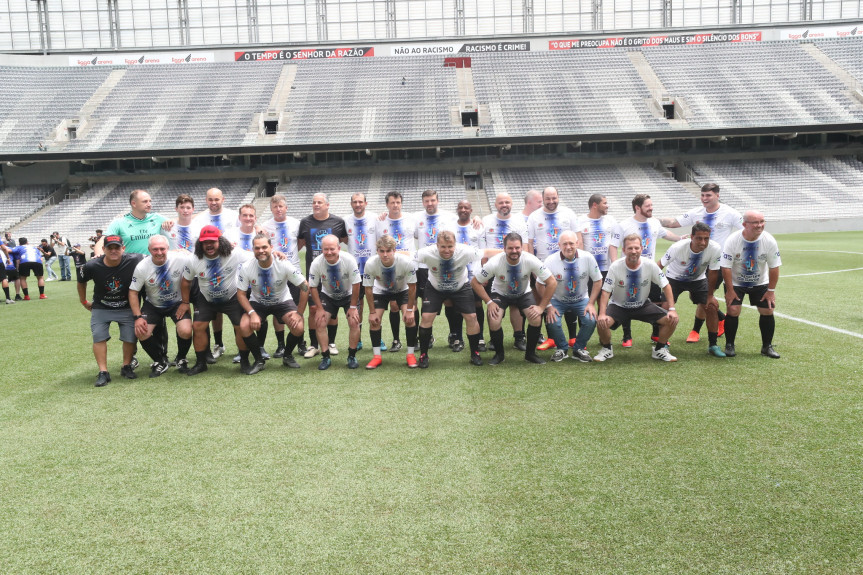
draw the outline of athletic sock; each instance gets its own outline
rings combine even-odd
[[[631,323],[631,319],[626,319],[621,324],[623,333],[622,338],[624,340],[632,340]]]
[[[527,343],[526,355],[532,356],[536,354],[536,347],[538,343],[541,332],[540,326],[536,326],[528,325],[526,338],[527,340],[526,345]]]
[[[276,331],[275,333],[277,340],[277,344],[279,348],[281,348],[285,347],[285,331],[283,330],[281,331]],[[262,341],[262,345],[263,347],[263,343]]]
[[[713,346],[717,345],[718,332],[708,332],[708,338],[709,346]]]
[[[659,332],[660,328],[659,328],[658,324],[652,324],[652,336],[650,337],[658,337]]]
[[[254,332],[250,336],[242,338],[244,343],[248,348],[251,353],[254,357],[256,361],[262,361],[262,355],[260,349],[260,345],[256,336]]]
[[[318,341],[316,331],[316,329],[310,329],[309,334],[309,343],[310,347],[313,347],[317,348],[318,346]]]
[[[696,318],[693,324],[692,331],[699,332],[703,325],[705,321],[706,320],[702,319]]]
[[[327,331],[329,344],[335,344],[338,329],[338,325],[327,325]]]
[[[285,347],[285,354],[288,355],[292,354],[294,350],[301,340],[301,336],[296,336],[289,332],[284,345]],[[284,337],[284,332],[281,332],[283,335]]]
[[[267,338],[267,334],[269,326],[268,320],[262,321],[259,329],[256,333],[260,347],[265,347],[265,343]]]
[[[190,348],[192,344],[192,338],[180,338],[178,335],[177,340],[178,349],[177,356],[180,359],[185,359],[187,356]]]
[[[761,315],[759,321],[759,327],[761,332],[762,342],[762,347],[771,346],[775,330],[775,317],[772,315]]]
[[[381,338],[382,330],[370,330],[369,331],[374,355],[381,355]]]
[[[417,346],[418,338],[418,328],[415,324],[415,326],[409,327],[406,326],[406,341],[407,345],[411,348],[415,348]]]
[[[39,291],[40,295],[44,295],[44,286],[37,286]]]
[[[504,340],[503,329],[502,328],[495,330],[490,330],[490,339],[495,349],[495,355],[504,356]]]
[[[525,332],[522,330],[517,330],[513,333],[515,341],[519,341],[525,339]],[[501,330],[502,332],[502,327]]]
[[[564,318],[567,326],[570,339],[574,339],[577,335],[578,319],[578,314],[573,311],[568,311],[564,313]]]
[[[249,355],[250,351],[248,350],[240,350],[239,353],[241,359],[241,363],[248,364],[249,362]]]
[[[485,320],[485,314],[482,305],[476,309],[477,320],[479,325],[479,331],[478,333],[479,339],[483,339],[484,328]]]
[[[206,364],[207,362],[207,350],[203,351],[197,351],[195,352],[196,360],[196,364]]]
[[[459,340],[463,339],[463,315],[453,307],[445,307],[445,313],[449,327],[449,333]]]
[[[321,354],[323,358],[330,358],[330,352],[328,347],[322,351]]]
[[[654,349],[658,351],[667,345],[667,342],[664,342],[658,341],[655,343],[655,347]]]
[[[736,335],[738,328],[739,317],[735,316],[727,315],[725,321],[725,337],[726,345],[734,345],[735,341]]]
[[[10,292],[8,286],[3,288],[4,294],[5,292],[6,299],[11,299],[10,296]]]
[[[718,320],[721,321],[725,319],[727,315],[720,310],[717,311],[718,315]]]
[[[348,351],[348,357],[351,358],[355,358],[357,351],[357,349],[355,348],[350,348],[349,346]]]
[[[393,340],[399,340],[400,320],[401,314],[397,310],[396,312],[390,311],[389,314],[389,320],[392,332]]]
[[[429,346],[433,331],[431,327],[419,327],[419,336],[420,350],[422,354],[428,353]]]
[[[478,353],[480,336],[479,334],[470,335],[470,333],[467,337],[469,342],[469,346],[471,353]]]
[[[29,289],[27,288],[22,288],[22,291],[25,297],[29,297]]]
[[[151,359],[155,362],[161,361],[163,357],[163,352],[160,343],[156,340],[156,336],[154,333],[149,339],[139,340],[142,347]]]
[[[224,347],[223,339],[222,338],[223,332],[220,330],[214,330],[213,333],[216,347],[217,346]]]

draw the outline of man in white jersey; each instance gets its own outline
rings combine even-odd
[[[184,314],[188,311],[192,282],[197,281],[200,292],[195,304],[193,318],[193,341],[196,357],[196,364],[188,370],[187,375],[194,376],[207,370],[207,327],[218,312],[228,316],[234,327],[237,343],[241,356],[241,370],[248,375],[256,374],[265,367],[256,335],[249,328],[243,329],[241,322],[244,312],[237,299],[237,277],[240,264],[253,259],[252,253],[234,248],[217,227],[208,225],[203,228],[196,244],[194,256],[185,268],[181,285],[182,300],[177,313]],[[248,358],[250,350],[256,362],[250,365]]]
[[[618,223],[608,249],[610,263],[618,258],[618,251],[622,244],[623,238],[631,234],[638,234],[642,241],[642,255],[653,260],[657,259],[656,250],[657,239],[661,237],[673,242],[679,241],[681,238],[675,234],[664,229],[658,220],[652,217],[653,211],[653,202],[648,194],[637,194],[632,201],[633,216]],[[622,344],[624,348],[632,347],[631,322],[624,322]],[[655,285],[650,287],[649,300],[657,303],[661,302],[661,291],[659,286]],[[658,327],[654,326],[652,339],[658,338]]]
[[[469,345],[471,353],[469,362],[473,365],[483,365],[478,351],[479,331],[473,294],[468,278],[467,267],[469,263],[481,259],[485,256],[493,254],[496,250],[488,253],[464,244],[457,244],[454,232],[447,230],[438,231],[436,244],[419,249],[416,254],[417,262],[425,265],[428,272],[428,283],[424,299],[419,334],[420,349],[421,353],[418,363],[420,368],[427,368],[429,364],[428,352],[432,338],[432,328],[434,320],[447,300],[466,321]]]
[[[726,344],[725,354],[730,357],[736,356],[735,343],[743,297],[748,294],[750,305],[757,307],[759,314],[759,324],[762,340],[761,354],[777,360],[780,356],[774,349],[772,343],[775,330],[774,310],[776,305],[775,290],[779,277],[779,269],[781,261],[778,245],[772,235],[765,231],[765,220],[763,214],[757,211],[746,211],[743,217],[743,230],[732,234],[725,243],[720,264],[725,286],[725,299],[727,306],[725,329]]]
[[[180,372],[184,373],[188,370],[187,355],[192,343],[192,322],[188,307],[182,315],[178,315],[178,310],[182,301],[181,286],[182,274],[193,256],[184,250],[170,251],[168,239],[160,235],[150,237],[148,250],[151,254],[136,265],[129,288],[130,292],[129,304],[133,314],[135,331],[137,337],[145,351],[153,361],[150,378],[158,377],[167,371],[170,364],[164,348],[154,335],[154,329],[161,322],[170,317],[175,322],[178,348],[177,359],[177,366]],[[142,306],[139,302],[138,294],[146,295]]]
[[[726,357],[724,353],[717,343],[718,333],[718,302],[713,294],[719,282],[722,247],[710,238],[711,230],[707,224],[699,221],[693,225],[690,239],[682,239],[671,246],[662,257],[660,264],[665,270],[675,301],[679,301],[681,293],[688,292],[691,302],[697,305],[697,312],[707,319],[709,343],[708,353],[716,357]]]
[[[599,296],[603,277],[594,256],[587,251],[577,249],[578,239],[573,231],[562,232],[559,241],[560,251],[549,255],[543,263],[556,280],[557,286],[550,300],[550,306],[545,309],[546,322],[549,338],[553,340],[557,348],[552,356],[552,360],[558,362],[566,358],[568,348],[572,347],[572,359],[583,362],[591,362],[592,358],[585,348],[596,327],[596,310],[595,306]],[[561,319],[568,313],[573,314],[580,325],[576,339],[571,344],[566,338],[563,332]],[[549,289],[542,280],[537,279],[537,287],[540,291]]]
[[[422,194],[423,211],[417,212],[414,217],[417,223],[415,234],[417,240],[418,250],[436,243],[438,233],[443,230],[455,232],[457,219],[455,215],[447,211],[439,210],[438,194],[435,190],[427,189]],[[420,300],[424,302],[424,294],[429,274],[428,267],[420,261],[417,270],[417,295]],[[420,312],[418,308],[415,312],[419,323]],[[432,336],[431,347],[435,340]]]
[[[402,212],[403,197],[399,191],[389,191],[385,198],[387,209],[386,215],[376,223],[376,236],[390,235],[396,242],[396,251],[414,258],[416,251],[415,237],[416,233],[416,222],[413,216]],[[402,345],[399,339],[400,323],[400,315],[398,309],[391,304],[389,315],[390,324],[393,336],[393,340],[389,347],[389,351],[394,353],[402,349]]]
[[[726,240],[735,231],[743,229],[741,213],[725,204],[720,203],[720,188],[718,184],[708,183],[701,187],[701,207],[693,209],[675,218],[670,217],[658,218],[665,228],[687,227],[699,221],[703,222],[709,226],[711,231],[711,240],[716,241],[720,246],[724,246]],[[690,343],[698,342],[700,338],[700,330],[705,320],[705,316],[697,311],[693,327],[686,341]],[[725,315],[719,310],[719,335],[723,335],[724,329],[723,323]]]
[[[194,199],[190,196],[186,194],[180,194],[175,201],[175,208],[177,216],[169,230],[165,232],[169,241],[169,246],[171,250],[182,249],[192,253],[194,249],[196,237],[192,235],[191,225],[194,212]]]
[[[472,217],[472,206],[469,200],[461,200],[457,205],[456,239],[457,243],[471,246],[477,249],[481,249],[484,243],[483,239],[484,233],[483,228],[477,228],[474,224]],[[448,345],[453,352],[461,352],[464,348],[463,331],[463,319],[461,314],[455,311],[452,306],[445,306],[445,312],[450,329],[448,340]],[[484,321],[483,301],[478,295],[474,294],[477,319],[479,326],[479,351],[483,351],[485,346],[483,341]],[[468,266],[468,279],[472,279],[479,270],[480,262],[470,262]]]
[[[357,346],[360,337],[359,316],[358,308],[362,281],[355,258],[348,253],[340,251],[339,238],[334,235],[327,235],[321,241],[322,253],[313,260],[309,270],[309,281],[311,297],[318,309],[316,320],[317,339],[320,345],[322,357],[318,369],[322,370],[329,369],[331,362],[327,327],[332,319],[337,319],[339,309],[343,309],[349,325],[349,346],[347,364],[348,369],[355,369],[359,366],[356,358]]]
[[[292,265],[299,270],[300,265],[298,245],[299,227],[300,221],[287,215],[287,205],[285,196],[276,193],[270,200],[270,206],[272,218],[263,223],[262,230],[270,239],[274,250],[284,254]],[[273,357],[283,357],[285,347],[284,332],[284,326],[274,316],[274,326],[278,343],[278,347]],[[299,301],[300,295],[298,287],[289,283],[288,288],[294,301]],[[297,346],[297,352],[303,356],[307,350],[303,336]]]
[[[237,300],[246,313],[241,320],[241,330],[259,332],[270,314],[279,318],[282,324],[288,326],[290,333],[286,341],[282,357],[283,365],[296,369],[301,367],[292,355],[304,331],[303,314],[307,305],[309,288],[305,279],[298,269],[286,259],[274,259],[272,245],[269,236],[262,232],[256,235],[253,241],[254,262],[247,262],[240,269],[237,284]],[[299,301],[295,303],[289,288],[290,284],[296,286],[300,294]]]
[[[609,248],[617,223],[616,219],[608,213],[608,201],[605,195],[596,193],[590,196],[588,200],[589,211],[578,218],[577,241],[580,246],[594,257],[600,272],[606,273],[611,262],[609,255]]]
[[[543,204],[541,192],[532,188],[524,195],[524,207],[521,214],[526,227],[530,215],[541,208]]]
[[[670,362],[678,360],[670,352],[667,344],[679,320],[674,305],[674,298],[670,285],[658,265],[650,258],[642,256],[643,237],[635,232],[623,238],[624,257],[611,263],[604,281],[600,298],[597,325],[602,350],[594,357],[594,361],[604,362],[614,356],[611,343],[611,332],[625,321],[634,319],[660,326],[659,336],[652,353],[652,359]],[[650,301],[648,297],[652,282],[661,287],[669,306],[667,310]]]
[[[364,193],[358,192],[351,196],[351,204],[352,214],[345,219],[345,223],[348,240],[347,244],[349,253],[356,259],[361,276],[363,275],[365,263],[375,254],[376,232],[376,219],[365,212],[368,204]],[[362,331],[363,303],[363,297],[361,296],[358,303],[359,308],[360,326]],[[358,349],[362,349],[362,338],[358,343]],[[385,345],[381,344],[382,349],[386,349]],[[370,309],[369,314],[374,310]]]
[[[405,323],[407,350],[406,361],[409,368],[418,368],[415,350],[417,344],[418,328],[415,322],[414,310],[416,306],[416,273],[414,260],[406,255],[396,252],[396,240],[387,234],[378,238],[376,244],[377,254],[368,260],[364,269],[363,284],[369,309],[369,323],[370,335],[373,348],[373,359],[367,364],[366,369],[374,369],[382,365],[382,353],[381,323],[384,310],[395,302],[404,318]]]
[[[529,323],[526,340],[525,361],[536,364],[547,363],[536,355],[536,350],[544,311],[549,303],[557,284],[556,280],[536,256],[522,251],[523,243],[520,234],[510,232],[504,239],[504,252],[493,256],[483,265],[481,270],[471,283],[473,290],[486,304],[488,312],[490,338],[494,345],[495,356],[489,361],[489,365],[498,365],[504,361],[503,332],[501,324],[507,308],[524,313]],[[546,283],[547,291],[537,298],[531,291],[530,283],[531,275]],[[482,286],[492,280],[491,296]]]

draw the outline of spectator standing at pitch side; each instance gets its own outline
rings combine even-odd
[[[52,235],[52,245],[59,260],[61,271],[61,281],[71,281],[71,265],[70,267],[71,258],[72,244],[68,237],[62,236],[56,230]]]
[[[59,278],[54,270],[53,271],[52,265],[57,259],[56,253],[52,246],[47,239],[42,239],[40,244],[38,247],[45,260],[45,270],[47,273],[46,281],[53,281]]]

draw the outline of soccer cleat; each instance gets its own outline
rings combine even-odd
[[[337,348],[335,343],[329,343],[328,346],[329,351],[331,356],[335,356],[339,354],[339,352]]]
[[[576,360],[581,362],[588,363],[593,361],[593,359],[585,348],[577,349],[573,348],[572,359]]]
[[[779,359],[781,356],[774,349],[772,345],[768,345],[761,348],[761,355],[774,359]]]
[[[40,294],[39,299],[47,299],[47,295],[45,294]]]
[[[543,342],[536,346],[537,351],[545,351],[555,347],[555,341],[551,338],[546,338],[544,342]]]
[[[366,369],[371,370],[376,368],[382,365],[382,357],[379,355],[374,355],[373,357],[366,366]]]
[[[130,365],[133,370],[138,368],[139,367],[139,363],[136,357],[137,356],[133,356],[131,361],[129,365]]]
[[[514,341],[513,346],[516,350],[523,351],[527,351],[526,340],[523,338]],[[553,341],[552,344],[553,346]]]
[[[308,350],[305,339],[297,345],[297,350],[298,354],[302,355],[303,355],[303,357]]]
[[[630,337],[629,339],[623,339],[622,342],[621,346],[624,348],[629,348],[633,347],[633,341]]]
[[[422,353],[419,358],[418,363],[418,367],[424,369],[428,368],[429,366],[429,358],[427,353]]]
[[[25,295],[23,299],[25,300],[23,301],[31,301],[31,299],[29,295]]]
[[[397,339],[392,341],[392,342],[387,350],[388,352],[393,353],[397,352],[402,350],[402,344],[399,339],[398,341]],[[383,352],[384,349],[383,344],[381,348]]]
[[[347,361],[347,365],[348,369],[356,369],[360,366],[359,365],[358,361],[355,356],[348,356]]]
[[[7,305],[12,304],[16,303],[15,302],[14,300],[6,298],[5,302]]]
[[[718,322],[718,328],[717,337],[720,337],[724,335],[725,331],[725,321],[724,319]]]
[[[695,343],[699,342],[700,338],[700,333],[694,330],[691,330],[686,339],[686,343]]]
[[[130,363],[126,365],[122,366],[120,373],[122,377],[129,379],[137,379],[137,375],[135,374],[134,369]]]
[[[187,359],[183,359],[177,360],[176,364],[177,370],[180,373],[187,373],[189,369],[188,363]]]
[[[603,362],[614,357],[613,350],[609,348],[602,347],[597,355],[593,356],[593,361],[599,362]]]
[[[208,362],[203,362],[201,363],[197,363],[187,370],[186,375],[191,376],[195,376],[199,374],[208,370]]]
[[[417,360],[415,355],[413,354],[407,354],[406,357],[406,362],[408,367],[411,368],[417,368],[418,366]]]
[[[713,345],[708,347],[708,354],[719,358],[723,358],[727,356],[718,345]]]
[[[554,362],[560,362],[566,359],[567,355],[566,350],[560,349],[556,349],[552,355],[550,359]]]
[[[677,358],[671,354],[667,344],[659,349],[655,349],[652,351],[651,358],[667,362],[676,362]]]
[[[323,370],[321,371],[328,369],[331,365],[331,358],[329,357],[322,357],[322,358],[318,366],[318,370]]]
[[[505,358],[505,356],[501,354],[496,353],[488,362],[488,364],[494,366],[499,365],[504,362]]]
[[[213,356],[211,351],[207,349],[206,356],[206,363],[210,365],[216,364],[217,360],[214,356]]]
[[[481,358],[478,352],[472,352],[469,361],[471,365],[477,366],[481,366],[483,363]]]
[[[363,349],[363,344],[362,340],[359,340],[357,344],[356,350],[359,351]],[[386,349],[382,342],[382,346],[384,350]]]
[[[494,344],[490,341],[487,344],[487,351],[496,351]]]
[[[232,363],[237,364],[241,363],[241,357],[239,353],[232,358]]]
[[[270,354],[266,351],[264,347],[260,347],[260,351],[262,359],[266,361],[267,360],[271,359],[271,358]]]
[[[736,352],[734,344],[726,344],[724,352],[727,357],[734,357],[736,356]]]
[[[22,301],[22,298],[20,294],[16,294],[15,299],[15,301]]]
[[[432,336],[429,342],[428,348],[431,349],[435,346],[434,345],[435,341],[436,341],[434,336]]]
[[[154,363],[149,374],[149,378],[155,378],[160,376],[168,370],[170,366],[167,361],[159,361]]]
[[[247,375],[253,375],[258,373],[264,369],[266,364],[264,360],[257,360],[248,367],[244,372]]]
[[[102,387],[106,385],[112,380],[108,371],[100,371],[95,382],[95,387]]]
[[[481,352],[486,352],[487,348],[485,340],[481,339],[478,342],[478,351]]]
[[[457,338],[457,334],[449,333],[447,339],[447,343],[448,347],[451,347],[453,343]]]
[[[212,351],[212,355],[214,359],[218,359],[220,357],[226,352],[225,347],[220,345],[215,345],[217,346],[214,346]]]
[[[297,362],[292,354],[285,354],[282,358],[282,362],[284,366],[294,369],[298,369],[302,366]]]
[[[465,346],[463,341],[459,339],[457,339],[452,342],[451,347],[452,352],[460,352],[464,350]]]
[[[320,350],[315,346],[309,346],[303,356],[304,358],[309,359],[313,358],[314,357],[320,353]]]
[[[381,341],[381,343],[380,347],[381,351],[387,351],[387,344],[386,346],[385,342]],[[358,344],[357,350],[363,349],[362,348],[362,344],[361,340]]]
[[[568,339],[568,345],[570,348],[574,348],[575,346],[576,339],[575,337]]]
[[[534,353],[532,354],[525,354],[525,361],[538,365],[542,365],[546,364],[546,361],[542,359]]]
[[[280,358],[284,357],[285,350],[285,346],[278,346],[277,350],[272,354],[273,359],[274,358]]]

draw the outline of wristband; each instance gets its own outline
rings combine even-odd
[[[675,307],[671,307],[667,310],[670,311],[676,311],[676,308]]]
[[[358,309],[358,306],[350,306],[349,310],[350,309],[356,309],[354,310]]]
[[[552,308],[553,306],[552,304],[548,304],[546,307],[546,309]]]
[[[775,292],[775,288],[768,288],[767,291],[770,292]]]
[[[143,316],[141,315],[133,315],[133,318],[136,322],[139,319],[143,319]]]
[[[254,309],[247,311],[248,316],[249,315],[253,315],[252,314],[256,313]]]
[[[188,301],[181,301],[182,304],[188,305],[191,303]]]
[[[493,304],[493,300],[491,299],[489,299],[489,300],[485,302],[487,306],[491,304],[492,302]]]
[[[406,311],[411,312],[415,311],[414,310],[414,308],[406,308]]]

